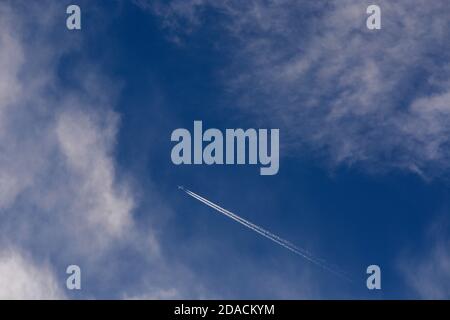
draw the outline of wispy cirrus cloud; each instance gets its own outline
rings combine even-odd
[[[162,23],[173,37],[181,39],[186,37],[204,24],[213,24],[223,32],[216,40],[220,49],[231,56],[233,62],[224,71],[226,84],[239,99],[239,108],[245,112],[270,122],[283,130],[285,143],[300,152],[306,147],[312,149],[331,165],[357,165],[369,170],[389,170],[396,168],[417,173],[424,177],[432,177],[449,171],[450,163],[448,122],[450,118],[449,49],[449,18],[447,1],[377,1],[382,11],[382,30],[375,31],[366,29],[366,8],[373,2],[352,0],[336,1],[296,1],[284,0],[262,1],[217,1],[207,0],[158,2],[139,0],[138,5],[152,10],[161,17]],[[206,13],[215,12],[215,21],[205,19]]]
[[[24,14],[32,15],[29,7],[20,13],[17,7],[2,4],[1,10],[2,22],[0,63],[6,66],[2,83],[9,86],[1,91],[0,107],[2,111],[0,120],[2,124],[0,169],[2,190],[0,204],[5,217],[15,215],[14,221],[7,221],[19,225],[35,218],[38,212],[43,220],[45,216],[59,224],[66,220],[70,232],[70,217],[78,216],[77,224],[85,224],[86,228],[92,225],[105,236],[117,236],[127,225],[134,203],[128,187],[119,187],[115,175],[115,165],[111,154],[117,128],[117,116],[111,109],[112,102],[94,86],[85,86],[83,98],[79,98],[76,90],[66,88],[57,81],[57,66],[54,62],[59,60],[70,47],[45,35],[55,23],[55,6],[51,5],[44,23],[37,22],[31,26],[24,19]],[[30,36],[30,27],[34,27],[35,36],[39,41],[26,41]],[[51,216],[57,212],[68,215],[63,219]],[[82,75],[88,80],[91,74]],[[52,30],[65,30],[56,28]]]
[[[40,299],[64,299],[65,296],[57,280],[54,276],[53,270],[47,265],[36,265],[33,260],[26,257],[16,248],[14,249],[10,248],[6,250],[4,248],[0,253],[0,299],[13,300],[25,299],[29,300]]]
[[[65,8],[63,2],[45,1],[40,2],[14,1],[0,4],[0,134],[0,246],[9,250],[0,253],[0,297],[5,298],[63,298],[73,293],[65,290],[65,269],[70,264],[79,264],[82,269],[84,288],[82,297],[123,297],[125,292],[134,295],[146,294],[150,290],[157,297],[159,291],[178,294],[168,276],[179,267],[167,264],[159,249],[159,243],[151,226],[141,230],[136,226],[134,212],[138,204],[133,186],[117,165],[114,153],[120,117],[115,111],[117,85],[103,76],[101,68],[93,61],[83,57],[83,33],[71,33],[65,29],[64,18]],[[140,258],[139,268],[135,266],[133,276],[129,275],[128,264],[118,262],[123,251]],[[60,65],[68,65],[71,79],[65,82]],[[158,211],[152,214],[165,214],[171,210],[158,203]],[[77,57],[72,64],[64,64],[67,54]],[[138,286],[129,279],[134,276],[139,277],[142,284]],[[156,269],[161,272],[160,280],[150,276]],[[160,201],[155,193],[151,195],[156,202]]]
[[[43,285],[42,292],[35,297],[58,298],[51,289],[45,297],[45,283],[50,282],[52,287],[63,288],[65,283],[51,274],[51,269],[42,272],[42,283],[33,282],[33,276],[41,270],[34,266],[43,261],[52,261],[64,270],[64,264],[71,255],[82,262],[87,258],[93,260],[107,250],[112,242],[123,237],[132,223],[132,211],[135,203],[129,187],[117,179],[116,168],[112,154],[117,126],[117,116],[112,109],[112,101],[88,81],[93,75],[90,71],[76,76],[85,76],[83,95],[78,89],[67,87],[58,81],[58,63],[69,50],[77,50],[80,38],[74,35],[69,42],[64,41],[64,24],[57,26],[59,13],[64,7],[50,2],[29,4],[24,2],[3,2],[0,6],[1,35],[0,64],[2,68],[0,91],[0,149],[0,198],[1,240],[2,246],[16,248],[28,256],[26,259],[12,249],[8,255],[2,257],[2,266],[9,272],[1,274],[3,297],[34,297],[34,286]],[[97,83],[105,83],[100,77],[96,77]],[[43,4],[48,5],[45,11],[41,10]]]

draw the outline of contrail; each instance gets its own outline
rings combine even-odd
[[[193,192],[187,189],[182,186],[178,186],[178,188],[186,193],[190,196],[196,199],[212,208],[228,217],[254,231],[280,245],[294,253],[301,256],[309,261],[334,274],[346,280],[352,282],[343,272],[336,269],[327,264],[324,260],[315,257],[307,251],[298,247],[286,240],[276,235],[229,211],[208,200]]]

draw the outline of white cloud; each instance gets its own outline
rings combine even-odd
[[[2,83],[9,86],[1,89],[0,113],[1,130],[0,143],[2,150],[0,161],[0,179],[1,183],[0,208],[15,215],[14,224],[28,224],[31,213],[39,214],[41,219],[49,219],[70,234],[73,230],[86,232],[85,236],[91,241],[90,246],[105,245],[110,237],[122,236],[131,223],[134,200],[128,186],[116,178],[116,168],[112,155],[118,123],[118,116],[112,110],[112,102],[107,94],[89,81],[93,76],[87,70],[75,71],[72,76],[83,78],[84,84],[83,93],[66,89],[56,81],[56,62],[70,47],[54,39],[50,39],[45,36],[56,19],[54,6],[50,6],[45,24],[36,20],[35,36],[40,42],[24,42],[30,32],[22,16],[6,4],[1,4],[2,21],[0,65],[7,66],[2,74]],[[48,50],[53,46],[58,47],[57,51]],[[102,78],[96,77],[95,81],[102,82]],[[53,96],[49,93],[52,89],[56,92]],[[24,204],[30,209],[24,211]],[[22,210],[16,209],[19,204]]]
[[[428,232],[427,245],[423,251],[420,251],[415,248],[410,250],[399,259],[398,266],[399,271],[404,277],[404,281],[413,293],[413,296],[418,296],[423,299],[450,299],[450,240],[446,234],[449,224],[443,219],[438,219]]]
[[[50,260],[54,268],[65,269],[67,263],[82,263],[93,274],[105,272],[99,261],[115,259],[115,248],[118,242],[137,245],[153,258],[158,246],[154,236],[143,235],[134,229],[133,210],[136,204],[131,187],[122,174],[120,179],[113,152],[120,118],[113,110],[116,86],[97,74],[99,69],[91,65],[83,68],[74,64],[71,72],[72,80],[81,83],[77,89],[60,82],[57,74],[59,62],[68,50],[79,54],[80,36],[65,33],[65,24],[60,22],[61,13],[65,12],[64,6],[51,2],[30,3],[24,2],[1,2],[0,10],[0,136],[0,246],[11,246],[17,249],[2,255],[0,265],[0,285],[5,287],[2,296],[16,298],[56,298],[60,295],[53,289],[54,278],[46,267],[35,266],[33,259]],[[36,281],[27,286],[34,276]]]
[[[108,150],[115,136],[115,129],[116,125],[115,114],[102,114],[102,116],[111,117],[105,121],[108,127],[102,129],[87,113],[78,111],[65,111],[58,118],[55,130],[61,151],[67,163],[67,167],[75,183],[71,195],[74,200],[72,210],[80,213],[93,230],[101,230],[107,235],[121,235],[131,222],[131,211],[134,205],[134,201],[128,189],[121,190],[115,186],[115,173],[114,162],[110,155]]]
[[[378,31],[368,30],[365,23],[367,6],[373,2],[352,0],[300,2],[288,0],[258,1],[188,1],[174,0],[165,5],[161,2],[151,8],[163,18],[163,24],[180,37],[187,35],[207,21],[204,17],[205,10],[214,10],[218,18],[214,20],[214,28],[221,26],[224,34],[215,41],[223,53],[230,54],[233,62],[225,72],[228,84],[241,99],[239,105],[245,112],[281,128],[285,143],[301,153],[305,144],[334,164],[360,165],[370,170],[400,168],[431,177],[450,168],[448,123],[450,119],[449,104],[450,85],[447,79],[450,73],[449,60],[448,2],[444,0],[430,2],[425,0],[405,1],[377,1],[382,11],[382,29]]]
[[[15,250],[10,249],[0,251],[0,299],[14,300],[21,299],[65,299],[64,295],[50,268],[44,265],[42,266],[35,265],[32,260],[26,258]]]

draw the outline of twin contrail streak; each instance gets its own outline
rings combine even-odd
[[[339,271],[325,263],[323,260],[316,258],[311,254],[307,251],[300,248],[274,234],[231,212],[206,199],[195,193],[181,186],[178,187],[189,195],[226,216],[250,229],[265,237],[300,256],[328,271],[345,279],[346,280],[351,281],[343,272]]]

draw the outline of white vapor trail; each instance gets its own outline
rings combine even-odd
[[[177,187],[182,190],[189,195],[194,198],[214,209],[218,211],[228,217],[265,237],[280,245],[294,253],[301,256],[309,261],[334,274],[346,280],[351,282],[351,280],[342,272],[332,267],[327,264],[322,260],[315,257],[307,251],[302,249],[272,233],[229,211],[204,198],[197,194],[187,189],[182,186]]]

